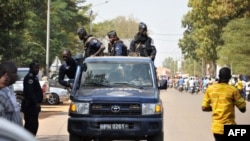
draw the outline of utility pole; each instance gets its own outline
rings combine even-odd
[[[46,43],[46,74],[48,78],[49,76],[49,58],[50,44],[50,0],[48,0],[47,3],[47,28]]]

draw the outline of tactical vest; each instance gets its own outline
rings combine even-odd
[[[148,38],[147,40],[143,42],[139,42],[135,43],[135,51],[137,55],[138,56],[142,56],[146,57],[150,56],[150,52],[152,51],[151,42],[151,38]]]

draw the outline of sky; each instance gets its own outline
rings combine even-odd
[[[146,23],[149,31],[150,31],[149,35],[154,41],[157,51],[155,62],[156,67],[162,66],[162,62],[167,58],[170,57],[176,60],[181,60],[181,51],[178,45],[178,41],[182,36],[185,29],[181,26],[181,22],[183,17],[189,10],[187,6],[188,0],[86,0],[86,4],[92,3],[92,8],[93,13],[98,15],[93,22],[96,23],[104,21],[113,19],[119,16],[123,16],[128,17],[132,16],[142,22]]]

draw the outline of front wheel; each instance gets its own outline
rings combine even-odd
[[[151,136],[148,137],[147,141],[164,141],[164,134],[162,131],[161,133],[157,135]]]
[[[47,103],[50,105],[54,105],[59,104],[60,100],[59,102],[59,96],[57,94],[53,93],[51,94],[49,94],[49,96],[47,100]]]
[[[71,134],[69,136],[69,141],[91,141],[93,140],[82,136]]]
[[[22,104],[22,100],[25,98],[22,96],[18,95],[16,96],[16,100],[19,110],[21,111]]]

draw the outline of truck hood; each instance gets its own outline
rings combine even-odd
[[[139,101],[148,102],[153,102],[157,101],[158,97],[159,97],[159,93],[158,89],[152,88],[141,89],[129,88],[100,88],[96,89],[85,89],[77,92],[77,95],[76,93],[77,100],[82,101],[88,100],[89,101],[112,101],[110,102],[119,101],[117,100],[124,102],[141,102]]]

